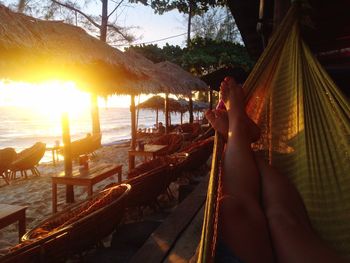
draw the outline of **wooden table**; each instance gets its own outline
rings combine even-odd
[[[46,147],[46,151],[51,151],[52,153],[52,158],[53,164],[54,166],[57,164],[55,163],[59,161],[59,150],[63,149],[63,146],[54,146],[52,147]]]
[[[167,145],[161,145],[149,144],[145,144],[144,146],[144,150],[130,150],[128,151],[129,163],[129,172],[133,169],[135,168],[135,157],[138,156],[142,156],[146,159],[149,157],[153,159],[155,158],[160,151],[167,147]]]
[[[86,186],[87,190],[88,196],[91,196],[93,192],[93,185],[105,179],[118,173],[118,182],[121,182],[122,169],[122,165],[106,164],[102,164],[95,166],[88,169],[80,170],[74,170],[71,176],[65,176],[64,171],[57,176],[52,176],[52,205],[53,213],[57,213],[57,184],[61,184],[81,186]]]
[[[19,241],[20,243],[21,241],[21,237],[25,234],[26,230],[26,219],[25,212],[27,208],[28,207],[22,206],[4,204],[0,204],[0,229],[1,229],[17,221],[18,221]]]

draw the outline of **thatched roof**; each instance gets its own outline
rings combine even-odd
[[[193,104],[193,110],[196,111],[200,111],[204,110],[209,109],[210,106],[208,102],[198,101],[194,101]]]
[[[136,64],[142,68],[144,73],[149,77],[149,81],[145,84],[152,86],[152,93],[162,93],[183,94],[189,94],[190,90],[172,74],[169,74],[169,72],[162,68],[160,68],[150,60],[138,53],[130,49],[123,53]],[[146,93],[148,92],[143,92]]]
[[[149,77],[143,68],[137,65],[120,51],[89,35],[81,28],[58,21],[44,21],[11,11],[0,4],[0,53],[2,58],[0,64],[0,77],[14,80],[29,81],[40,81],[48,79],[58,79],[73,80],[86,86],[88,84],[93,90],[103,94],[120,93],[125,94],[142,92],[153,92],[144,83]],[[135,80],[141,80],[136,85]]]
[[[173,63],[166,61],[165,62],[161,62],[156,64],[159,68],[168,72],[174,77],[176,78],[179,83],[179,85],[183,86],[190,90],[195,91],[201,91],[208,90],[208,88],[207,84],[198,78],[194,76],[177,65]]]
[[[159,96],[154,96],[136,106],[141,109],[159,110],[163,111],[165,107],[165,100],[163,97]],[[169,104],[169,111],[174,112],[186,112],[188,109],[188,104],[184,104],[182,100],[176,100],[172,98],[168,98]]]
[[[159,96],[154,96],[136,106],[141,109],[162,110],[163,112],[165,105],[165,100],[163,97]],[[189,102],[184,99],[178,99],[168,98],[169,102],[169,111],[174,112],[186,113],[189,109]],[[197,101],[193,101],[193,107],[194,111],[200,111],[209,108],[209,104],[205,102]]]

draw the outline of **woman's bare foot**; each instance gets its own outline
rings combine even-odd
[[[229,125],[232,128],[237,125],[244,126],[245,129],[251,142],[257,141],[260,137],[260,129],[247,115],[245,111],[244,96],[241,86],[236,83],[234,79],[230,77],[226,77],[222,83],[220,88],[221,96],[225,104],[227,111],[227,117],[229,121]]]

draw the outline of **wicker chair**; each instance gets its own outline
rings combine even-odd
[[[161,157],[142,164],[133,169],[128,175],[128,179],[122,183],[131,184],[131,190],[127,201],[126,208],[140,208],[148,206],[152,206],[157,203],[157,197],[161,194],[166,191],[169,183],[170,173],[170,167],[169,163],[165,161]],[[113,183],[106,186],[106,189],[118,185],[118,183]]]
[[[191,171],[195,170],[205,163],[206,163],[209,158],[212,154],[214,141],[213,137],[204,140],[196,142],[195,142],[191,144],[187,147],[183,149],[182,149],[180,153],[174,155],[180,157],[187,156],[187,157],[182,165],[182,169],[185,171]]]
[[[16,177],[16,173],[19,172],[21,173],[21,176],[27,178],[27,170],[31,171],[33,175],[39,176],[41,174],[40,173],[36,167],[36,166],[42,158],[44,156],[46,148],[46,144],[39,142],[37,142],[31,147],[24,150],[17,154],[17,156],[15,160],[11,163],[10,170],[10,175],[11,179],[15,179]]]
[[[201,127],[199,123],[185,123],[176,128],[176,131],[178,131],[190,134],[190,136],[186,139],[190,140],[194,140],[193,139],[200,135],[201,131]]]
[[[130,185],[123,184],[107,189],[96,194],[85,201],[75,204],[63,211],[54,215],[41,223],[36,227],[25,234],[22,238],[22,243],[10,249],[11,252],[1,258],[1,262],[60,262],[64,262],[64,259],[73,254],[78,253],[83,250],[94,244],[112,232],[122,219],[126,199],[130,189]]]
[[[11,164],[16,158],[17,154],[15,150],[12,148],[5,148],[0,150],[0,176],[5,180],[6,184],[9,184],[9,171]]]
[[[183,136],[180,134],[166,134],[168,135],[164,135],[150,143],[150,144],[167,145],[167,147],[166,147],[159,152],[157,152],[157,155],[161,155],[159,156],[171,154],[179,150],[181,147],[183,143]]]
[[[97,149],[101,147],[101,138],[102,138],[101,134],[97,134],[99,135],[93,135],[74,141],[71,142],[71,155],[73,159],[77,158],[81,155],[89,154],[93,154]],[[59,150],[59,154],[64,155],[63,149]]]

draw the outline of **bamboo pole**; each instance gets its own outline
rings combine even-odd
[[[217,217],[218,213],[217,198],[219,193],[220,177],[220,169],[222,157],[224,146],[224,141],[221,135],[216,131],[215,135],[213,152],[211,169],[206,201],[203,224],[201,237],[201,241],[199,245],[199,252],[197,260],[197,263],[201,263],[214,262],[215,256],[215,252],[217,239],[217,227],[218,219]]]
[[[131,150],[135,150],[136,148],[136,119],[135,100],[135,95],[131,95],[131,102],[130,106],[131,118]],[[129,166],[131,166],[131,168],[135,167],[135,157],[133,156],[129,156]],[[130,170],[130,167],[129,168]]]
[[[72,174],[72,166],[71,145],[71,141],[69,123],[69,119],[68,112],[64,112],[61,117],[62,133],[62,138],[64,146],[63,150],[64,152],[64,160],[65,176],[71,176]],[[66,185],[66,202],[69,203],[73,203],[74,201],[74,193],[73,186],[69,185]]]
[[[192,123],[193,123],[194,118],[193,115],[193,107],[192,92],[191,95],[189,97],[189,122]]]
[[[209,102],[210,104],[209,107],[211,111],[213,108],[213,92],[210,88],[209,93]]]
[[[92,126],[92,133],[93,135],[98,134],[100,134],[101,131],[100,128],[99,111],[98,106],[98,98],[96,94],[91,94],[91,108]]]
[[[165,100],[165,133],[168,134],[169,132],[169,102],[168,93],[166,93]]]

